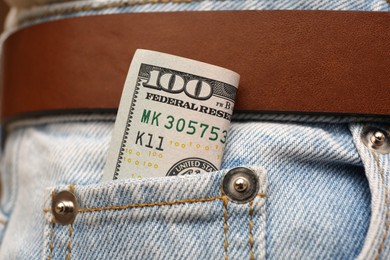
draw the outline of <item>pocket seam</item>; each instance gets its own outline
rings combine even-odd
[[[383,175],[383,171],[379,162],[379,159],[377,154],[373,151],[371,151],[372,154],[374,158],[376,164],[378,168],[378,170],[380,177],[381,182],[385,189],[385,203],[386,207],[385,220],[385,229],[381,243],[379,246],[378,251],[375,257],[375,259],[379,259],[379,258],[384,247],[384,243],[385,243],[387,237],[390,224],[389,221],[389,194],[387,185],[385,185],[384,177]]]
[[[80,208],[78,209],[78,213],[87,213],[103,211],[112,210],[122,210],[134,208],[154,207],[163,206],[169,206],[188,203],[209,202],[216,200],[224,200],[225,196],[227,200],[226,194],[221,196],[216,196],[208,198],[189,199],[164,202],[144,203],[132,204],[124,205],[120,206],[116,205],[100,207],[90,208]],[[260,193],[255,196],[258,197],[266,197],[266,193]],[[44,212],[45,213],[52,212],[50,211],[52,210],[47,208],[43,210]]]
[[[228,199],[224,193],[223,192],[222,187],[221,189],[222,198],[224,209],[224,244],[224,248],[225,260],[228,260],[228,238],[227,240],[228,228],[227,222],[228,218],[228,208],[227,210]]]
[[[253,230],[252,232],[253,226],[253,198],[249,203],[249,241],[250,249],[249,253],[250,255],[250,259],[253,260],[255,259],[253,251]]]
[[[71,246],[72,240],[73,226],[71,223],[69,226],[69,231],[68,229],[69,235],[69,240],[67,246],[67,252],[68,250],[67,254],[66,259],[69,260],[71,259],[70,254],[71,256]]]
[[[50,235],[49,250],[49,254],[48,259],[51,260],[52,258],[53,250],[54,246],[53,239],[54,235],[55,221],[54,215],[52,213],[51,218],[51,226]],[[57,192],[53,191],[51,196],[52,198],[53,201],[56,194],[56,193]]]

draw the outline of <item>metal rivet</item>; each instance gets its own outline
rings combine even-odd
[[[71,213],[74,211],[74,205],[72,201],[60,201],[56,206],[55,211],[57,214],[64,215]]]
[[[73,193],[69,191],[62,191],[60,192],[54,196],[52,203],[52,212],[55,218],[57,224],[58,223],[64,225],[72,224],[77,214],[78,210],[77,202],[75,197]]]
[[[255,172],[248,168],[243,167],[239,167],[231,170],[226,173],[223,179],[222,186],[223,191],[230,200],[237,203],[244,203],[248,202],[255,197],[258,192],[259,188],[259,178]]]
[[[244,178],[240,177],[238,178],[236,178],[234,182],[234,187],[237,192],[245,192],[247,190],[248,186],[248,180]]]
[[[373,145],[375,146],[379,146],[383,145],[386,139],[386,137],[384,133],[380,131],[376,131],[371,137],[370,140],[372,144]]]
[[[390,153],[390,138],[387,134],[386,131],[381,130],[383,129],[375,128],[365,127],[362,132],[362,140],[365,145],[372,150],[374,150],[377,152],[382,154],[386,154]]]

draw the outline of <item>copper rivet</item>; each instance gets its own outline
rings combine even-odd
[[[74,221],[78,212],[78,207],[76,199],[73,193],[69,191],[62,191],[60,192],[54,196],[52,203],[52,213],[57,223],[64,225],[72,224]]]

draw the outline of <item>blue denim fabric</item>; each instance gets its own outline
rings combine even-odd
[[[115,115],[90,115],[47,117],[17,122],[11,125],[0,163],[0,171],[3,189],[0,211],[0,259],[62,259],[68,256],[72,259],[116,258],[131,259],[149,258],[170,259],[185,258],[248,259],[251,253],[258,259],[314,259],[388,259],[390,255],[389,220],[389,192],[390,154],[382,155],[368,149],[361,141],[363,126],[375,126],[390,131],[390,127],[373,119],[287,115],[237,114],[231,126],[221,171],[197,176],[100,182],[115,117]],[[13,19],[14,29],[52,20],[85,15],[131,12],[203,10],[264,10],[277,9],[390,11],[390,5],[385,0],[355,1],[288,1],[238,0],[224,1],[208,0],[177,3],[139,4],[120,8],[118,3],[136,3],[137,1],[105,1],[82,1],[54,4],[18,11]],[[255,169],[262,181],[260,193],[251,203],[239,204],[224,201],[220,188],[222,176],[227,170],[237,166],[246,166]],[[73,225],[62,226],[53,222],[49,208],[53,193],[73,188],[81,209]]]
[[[223,171],[197,176],[141,180],[127,180],[87,186],[75,186],[74,194],[79,198],[80,212],[72,226],[51,225],[51,212],[46,213],[45,238],[45,249],[44,256],[64,259],[68,254],[74,259],[106,259],[110,258],[139,259],[222,259],[226,253],[233,258],[249,258],[249,252],[256,249],[250,248],[249,237],[249,221],[253,223],[252,233],[258,246],[264,249],[265,229],[260,227],[265,225],[264,196],[266,185],[265,172],[260,169],[253,169],[259,173],[262,185],[258,196],[254,200],[252,205],[244,204],[224,203],[220,188],[220,184]],[[232,244],[225,252],[225,240]],[[66,190],[70,187],[58,187],[56,191]],[[227,233],[223,230],[226,222],[229,227]],[[67,249],[69,240],[71,244],[71,249]],[[244,238],[240,235],[244,233],[248,235]],[[54,243],[51,251],[49,243]],[[254,213],[249,213],[251,207]]]
[[[292,258],[353,259],[359,256],[363,259],[374,258],[380,253],[381,259],[386,259],[389,254],[387,233],[388,213],[388,180],[390,156],[372,152],[361,143],[362,123],[331,123],[313,119],[308,123],[286,117],[278,120],[246,120],[237,116],[231,128],[224,157],[223,170],[238,166],[248,166],[256,169],[263,181],[261,191],[265,196],[256,198],[252,205],[252,215],[249,203],[240,205],[229,201],[225,207],[220,193],[221,177],[225,171],[186,177],[169,177],[139,180],[124,180],[100,183],[102,171],[115,116],[101,116],[95,115],[51,118],[15,123],[8,137],[2,163],[2,178],[5,190],[2,202],[3,238],[0,253],[2,259],[52,258],[63,259],[68,254],[73,258],[158,258],[162,259],[185,258],[224,258],[225,254],[231,259],[247,259],[252,250],[257,259],[267,258],[278,259]],[[87,212],[80,212],[72,226],[53,225],[49,207],[53,191],[69,190],[70,184],[75,184],[74,189],[80,207]],[[224,242],[226,238],[228,247],[225,252]],[[253,243],[248,242],[251,233],[253,237]],[[229,229],[225,233],[224,221]]]

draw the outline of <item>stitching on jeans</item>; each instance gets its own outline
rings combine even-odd
[[[73,227],[71,223],[69,226],[69,240],[67,246],[67,252],[68,250],[66,258],[68,260],[72,259],[71,258],[71,247],[72,237]],[[72,194],[74,194],[74,184],[70,184],[69,189]]]
[[[54,248],[53,239],[54,235],[55,221],[54,215],[51,215],[51,226],[50,235],[49,242],[50,240],[49,247],[49,255],[48,259],[51,260],[52,258],[53,246]],[[52,193],[52,201],[53,201],[56,194],[54,190]]]
[[[133,204],[121,206],[110,206],[94,208],[87,208],[79,209],[78,212],[92,212],[96,211],[115,210],[121,210],[131,208],[154,207],[152,206],[163,206],[181,204],[187,203],[206,202],[214,201],[215,200],[223,198],[220,196],[216,196],[214,197],[209,198],[195,199],[181,200],[169,202],[163,202],[147,203]]]
[[[375,259],[379,259],[381,252],[382,251],[387,237],[390,224],[389,223],[389,194],[387,185],[385,185],[385,183],[382,169],[380,165],[378,156],[377,155],[374,151],[371,151],[372,154],[375,160],[380,175],[381,181],[382,184],[385,189],[385,203],[386,207],[385,220],[385,230],[384,232],[382,241],[378,249],[378,251],[375,257]]]
[[[71,257],[71,246],[72,238],[73,228],[71,223],[69,226],[69,240],[67,246],[67,250],[68,252],[66,258],[68,260],[72,259],[71,258],[70,255]]]
[[[225,260],[228,260],[228,241],[227,237],[228,231],[228,227],[227,223],[228,217],[228,211],[227,207],[228,199],[226,195],[224,193],[222,187],[221,188],[221,194],[222,194],[221,198],[223,202],[224,210],[224,226],[223,224],[224,230],[224,250]]]
[[[93,208],[80,208],[78,209],[78,213],[85,213],[101,211],[112,210],[121,210],[133,208],[153,207],[158,206],[168,206],[180,204],[190,203],[205,202],[209,202],[220,199],[223,200],[225,196],[214,196],[216,197],[206,198],[194,199],[180,200],[168,202],[162,202],[146,203],[132,204],[120,206],[109,206]],[[43,211],[46,213],[51,212],[51,209],[44,209]],[[258,194],[257,196],[261,197],[265,197],[267,195],[265,194]]]
[[[18,24],[22,24],[29,21],[46,18],[51,16],[64,15],[75,14],[73,13],[92,11],[98,11],[107,9],[122,8],[150,4],[174,3],[181,3],[202,2],[206,0],[137,0],[139,1],[125,2],[111,3],[105,4],[98,6],[81,6],[71,7],[65,10],[58,10],[50,11],[44,14],[36,15],[29,16],[19,21]]]
[[[228,228],[227,221],[228,217],[228,213],[227,206],[228,200],[226,196],[224,196],[222,197],[224,208],[224,246],[225,260],[228,260],[228,239],[227,241]]]
[[[0,218],[0,224],[5,225],[7,222],[8,221],[2,220]]]
[[[250,260],[254,260],[255,259],[253,251],[253,235],[252,231],[253,227],[253,201],[252,199],[249,203],[249,235],[250,253]]]
[[[51,260],[52,258],[53,251],[54,247],[53,240],[54,235],[55,221],[54,215],[52,215],[51,218],[51,227],[50,236],[49,251],[49,255],[48,259]]]
[[[189,203],[206,202],[210,202],[216,200],[222,200],[224,208],[224,248],[225,260],[228,260],[227,249],[228,251],[228,239],[227,241],[228,227],[227,223],[228,215],[228,211],[227,207],[228,199],[226,195],[221,190],[222,196],[216,196],[208,198],[190,199],[184,200],[180,200],[168,202],[142,203],[136,204],[132,204],[121,206],[111,206],[92,208],[84,208],[78,209],[78,213],[84,213],[101,211],[112,210],[121,210],[133,208],[139,208],[159,206],[169,206],[173,205]],[[252,220],[253,210],[253,201],[250,202],[250,240],[251,260],[253,255],[252,249],[253,243],[252,228],[253,224]],[[70,260],[71,247],[73,228],[72,224],[69,227],[69,241],[67,246],[68,252],[66,259]],[[52,217],[52,226],[50,238],[50,250],[49,259],[51,259],[53,247],[52,238],[53,238],[55,222],[54,215]],[[256,195],[256,197],[266,197],[267,194],[261,193]],[[73,183],[70,187],[70,191],[74,193],[74,186]],[[47,213],[51,212],[51,209],[44,209],[43,212]],[[56,192],[52,192],[52,200],[54,197]]]

